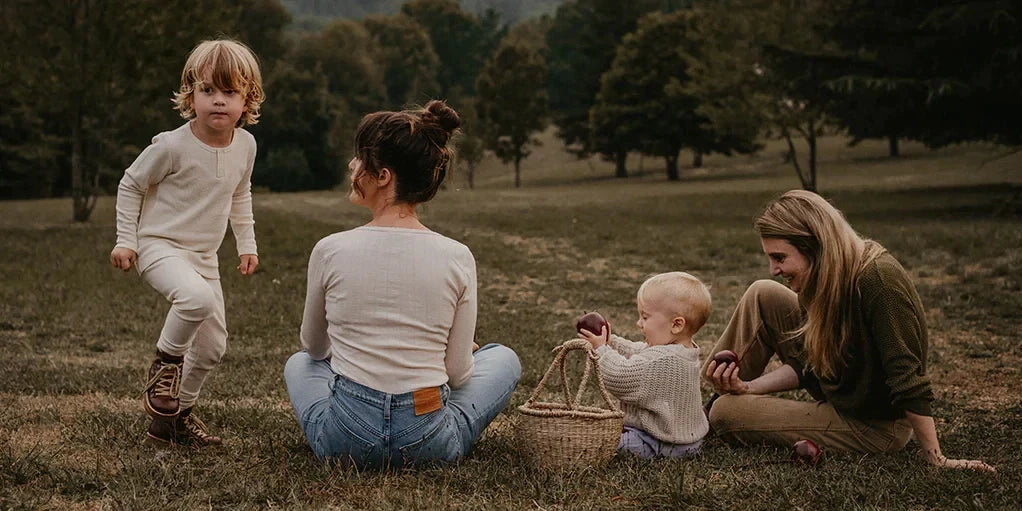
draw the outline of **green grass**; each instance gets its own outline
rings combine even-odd
[[[426,225],[466,243],[477,257],[480,288],[479,341],[505,343],[520,353],[525,373],[509,407],[461,466],[390,474],[361,473],[317,464],[290,412],[280,370],[297,347],[308,253],[319,237],[366,222],[366,214],[348,204],[343,192],[256,195],[255,203],[261,267],[254,277],[240,278],[230,235],[220,253],[231,340],[228,356],[206,384],[198,413],[229,443],[220,451],[153,451],[140,445],[146,422],[137,396],[167,305],[135,276],[110,269],[106,259],[114,241],[113,198],[102,198],[89,224],[70,224],[70,204],[63,200],[0,203],[0,356],[0,508],[267,508],[404,509],[412,508],[537,509],[1018,509],[1022,400],[1019,396],[1022,231],[1018,217],[1022,159],[986,146],[960,146],[934,152],[907,143],[899,160],[886,159],[882,142],[849,148],[838,138],[823,140],[819,186],[860,232],[885,244],[912,273],[926,306],[931,337],[930,374],[936,389],[935,417],[946,454],[983,459],[999,468],[997,476],[929,469],[910,450],[890,456],[831,455],[817,471],[771,461],[786,459],[786,451],[772,448],[734,449],[711,437],[702,456],[690,461],[614,458],[606,469],[554,474],[530,468],[511,435],[515,407],[525,400],[550,362],[549,348],[572,335],[573,319],[584,310],[600,309],[623,335],[634,337],[634,292],[647,274],[678,269],[694,273],[711,285],[715,311],[697,339],[706,351],[724,327],[744,287],[768,273],[750,222],[765,200],[799,184],[791,169],[780,164],[780,146],[772,144],[758,156],[709,157],[704,169],[684,169],[682,183],[666,183],[660,160],[642,159],[642,175],[616,181],[607,162],[574,160],[546,134],[547,143],[523,163],[523,189],[511,189],[511,169],[493,160],[483,161],[471,192],[460,174],[422,213]]]

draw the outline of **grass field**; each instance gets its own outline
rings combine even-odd
[[[635,177],[615,181],[609,163],[573,160],[547,134],[547,143],[523,164],[523,189],[511,189],[511,169],[489,159],[482,164],[471,192],[460,175],[421,213],[425,224],[470,246],[477,259],[480,291],[479,341],[505,343],[520,353],[525,373],[508,410],[490,427],[474,454],[457,467],[385,474],[363,473],[324,466],[314,460],[290,411],[281,375],[284,362],[297,347],[308,253],[321,236],[365,223],[366,213],[348,204],[343,192],[256,195],[255,203],[261,267],[245,280],[232,270],[237,263],[230,234],[220,253],[231,337],[228,356],[207,383],[198,411],[228,445],[216,451],[153,451],[140,445],[147,422],[137,397],[168,305],[136,276],[111,270],[106,259],[114,241],[113,198],[102,198],[89,224],[70,224],[70,204],[66,201],[0,202],[0,508],[98,509],[297,508],[376,509],[1019,509],[1022,425],[1020,322],[1022,303],[1021,155],[1006,156],[989,146],[961,146],[933,152],[907,143],[899,160],[885,158],[886,144],[869,142],[850,149],[837,137],[823,141],[819,186],[860,232],[885,244],[911,272],[926,306],[930,337],[930,374],[936,388],[935,417],[946,455],[984,459],[999,468],[996,476],[931,469],[915,455],[915,443],[904,453],[886,456],[832,455],[816,470],[770,462],[787,458],[787,451],[773,448],[734,449],[710,436],[700,457],[687,461],[614,458],[606,469],[556,474],[532,469],[521,457],[511,434],[515,407],[523,402],[549,364],[551,347],[573,335],[573,319],[584,310],[600,309],[623,335],[634,337],[634,291],[647,274],[685,269],[711,284],[715,311],[697,339],[707,353],[748,283],[769,275],[750,222],[766,200],[799,184],[790,168],[780,164],[781,146],[771,145],[757,156],[707,157],[705,169],[683,169],[681,183],[665,181],[662,160],[630,158]]]

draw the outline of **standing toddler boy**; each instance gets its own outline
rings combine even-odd
[[[237,242],[240,274],[251,275],[258,266],[250,182],[257,145],[252,135],[241,127],[256,123],[264,96],[258,64],[252,52],[241,43],[227,39],[202,42],[193,49],[185,64],[173,103],[188,122],[173,131],[159,133],[126,171],[118,187],[116,208],[117,242],[109,257],[112,265],[127,272],[134,265],[144,280],[172,304],[156,345],[156,356],[149,368],[143,395],[143,407],[152,418],[145,443],[160,446],[179,444],[197,446],[220,445],[221,439],[210,434],[204,423],[192,412],[204,380],[225,354],[227,334],[222,290],[219,275],[217,254],[229,221]]]

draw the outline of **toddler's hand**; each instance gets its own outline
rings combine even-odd
[[[257,254],[244,254],[240,256],[240,263],[238,267],[239,270],[242,275],[250,275],[254,273],[259,263]]]
[[[130,270],[131,266],[137,261],[137,253],[133,250],[122,247],[118,247],[113,249],[110,255],[110,261],[113,267],[120,269],[126,272]]]
[[[583,328],[579,332],[579,337],[586,340],[596,349],[608,343],[609,342],[610,328],[609,321],[606,325],[602,326],[599,335],[593,333]]]

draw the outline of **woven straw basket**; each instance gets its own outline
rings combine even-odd
[[[525,455],[536,465],[544,468],[559,469],[603,466],[614,455],[622,432],[623,414],[606,390],[597,362],[598,358],[588,341],[581,339],[572,339],[555,348],[555,358],[525,404],[518,407],[520,413],[515,430],[515,436]],[[576,393],[572,398],[564,365],[564,360],[568,352],[582,349],[586,355],[584,372]],[[537,402],[536,399],[555,369],[559,369],[564,395],[565,403]],[[602,408],[579,405],[591,372],[595,372],[599,389],[608,408]]]

